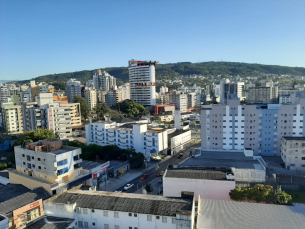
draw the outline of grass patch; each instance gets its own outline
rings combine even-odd
[[[300,189],[301,190],[297,190],[285,189],[284,191],[288,194],[292,196],[292,202],[297,203],[305,203],[305,194],[304,190]]]

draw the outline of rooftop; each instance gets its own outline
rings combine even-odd
[[[82,163],[81,161],[80,165],[83,169],[87,169],[87,170],[95,168],[103,164],[101,163],[92,161],[82,160]]]
[[[94,191],[73,190],[69,190],[64,193],[57,198],[51,201],[52,203],[59,204],[76,204],[77,207],[84,208],[107,210],[114,211],[129,212],[147,214],[156,215],[171,216],[175,216],[176,214],[191,215],[192,207],[192,200],[190,199],[174,198],[161,196],[147,195],[137,194]]]
[[[3,171],[1,172],[0,173],[1,178],[2,177],[9,178],[9,172],[7,171]]]
[[[67,229],[69,226],[74,220],[74,219],[63,218],[47,216],[43,216],[45,217],[42,217],[38,220],[25,227],[25,229]]]
[[[201,199],[201,208],[200,213],[197,218],[197,229],[207,229],[205,228],[213,229],[223,228],[230,229],[258,229],[256,228],[264,229],[275,228],[279,229],[296,228],[304,228],[305,222],[305,208],[303,207],[288,206],[268,204],[254,203],[208,199]]]
[[[40,187],[33,190],[20,195],[14,197],[9,199],[6,201],[0,203],[0,213],[5,215],[8,214],[13,211],[40,199],[44,200],[50,197],[50,195],[44,188]]]
[[[230,168],[222,167],[216,167],[196,166],[173,166],[169,165],[165,174],[165,177],[170,178],[181,178],[192,179],[213,180],[227,180],[226,175],[229,174],[233,174],[232,170]]]
[[[173,132],[174,133],[168,134],[168,139],[170,139],[174,137],[189,131],[191,130],[187,130],[177,129]]]
[[[212,152],[201,151],[201,155],[198,156],[194,158],[190,158],[183,163],[183,165],[194,166],[207,166],[228,167],[232,167],[244,169],[249,169],[264,170],[264,168],[260,163],[259,161],[255,160],[252,156],[246,157],[243,152],[233,151],[210,151]]]
[[[24,186],[20,184],[8,184],[6,185],[0,186],[0,205],[1,203],[16,197],[20,195],[24,194],[30,191],[32,191],[31,190]]]

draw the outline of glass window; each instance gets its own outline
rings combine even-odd
[[[109,229],[109,224],[104,224],[104,229]]]
[[[115,218],[119,218],[119,212],[114,212],[114,216]]]
[[[83,222],[82,221],[78,221],[78,228],[83,228]]]
[[[163,223],[167,223],[167,217],[162,217],[162,221]]]
[[[87,209],[83,209],[83,214],[87,214]]]
[[[147,215],[147,221],[152,221],[152,215]]]
[[[115,229],[119,229],[119,225],[115,225]]]
[[[88,228],[88,222],[84,222],[84,228]]]
[[[176,218],[172,218],[172,224],[176,224]]]
[[[103,211],[103,216],[108,217],[108,211]]]

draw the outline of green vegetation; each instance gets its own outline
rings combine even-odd
[[[147,183],[144,189],[145,189],[147,193],[149,193],[153,192],[153,188],[151,183]]]
[[[87,119],[89,114],[89,110],[88,105],[86,99],[80,96],[74,96],[73,101],[75,103],[80,103],[80,106],[81,114],[85,120]]]
[[[161,122],[161,118],[158,116],[154,116],[150,118],[151,123],[152,122],[156,121],[157,122]]]
[[[97,116],[97,120],[103,120],[105,115],[109,115],[111,118],[112,119],[122,118],[124,116],[120,112],[116,110],[112,110],[106,103],[102,102],[101,103],[97,103],[96,107],[93,109]]]
[[[249,76],[257,76],[261,74],[277,74],[281,75],[284,74],[296,76],[305,75],[305,68],[299,67],[290,67],[274,65],[251,64],[247,63],[231,62],[206,62],[196,63],[185,62],[179,63],[160,64],[156,65],[156,80],[172,79],[181,75],[185,75],[198,74],[208,76],[217,76],[219,75],[224,76],[228,75],[244,77]],[[74,78],[84,83],[90,79],[92,79],[92,75],[97,72],[97,68],[93,70],[86,70],[75,72],[45,75],[34,79],[38,82],[56,82],[54,86],[57,88],[63,89],[64,83],[71,78]],[[102,71],[107,71],[111,75],[117,78],[118,85],[128,81],[129,76],[127,67],[110,67],[106,68],[101,68]],[[188,79],[188,83],[192,84],[206,81],[201,79]],[[20,83],[25,83],[30,81],[20,81]],[[163,83],[157,86],[157,87],[163,85]]]
[[[140,169],[138,168],[143,168],[144,164],[144,155],[141,153],[136,153],[136,152],[133,148],[129,149],[122,149],[115,145],[100,146],[96,144],[85,145],[85,144],[75,141],[70,141],[67,145],[78,147],[80,147],[82,150],[81,158],[85,160],[96,160],[97,157],[101,160],[107,161],[112,160],[120,160],[124,161],[128,160],[130,164],[131,168]]]
[[[18,138],[14,144],[16,146],[29,144],[28,143],[34,142],[45,139],[50,138],[58,138],[54,133],[54,131],[53,130],[43,129],[38,129],[34,131],[28,131],[18,136]]]
[[[119,111],[124,113],[124,116],[129,118],[136,117],[140,117],[148,115],[150,115],[150,113],[144,106],[137,103],[132,100],[125,100],[121,102],[116,104],[114,108],[115,109]]]
[[[292,205],[292,197],[284,191],[281,190],[281,187],[279,187],[275,190],[273,190],[273,187],[268,185],[258,184],[253,187],[243,189],[239,187],[234,189],[235,190],[231,190],[229,194],[231,199],[237,201],[242,201],[246,200],[251,201],[256,201],[257,203],[261,202],[265,202],[271,204],[288,205]]]
[[[291,195],[291,196],[293,200],[293,202],[298,203],[305,203],[305,187],[301,187],[300,190],[297,190],[285,189],[285,192],[290,195]]]

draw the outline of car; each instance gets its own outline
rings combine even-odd
[[[176,157],[179,159],[183,157],[183,154],[181,153]]]
[[[1,157],[1,161],[2,159],[3,161],[8,159],[5,157]]]
[[[156,177],[162,177],[164,173],[164,171],[162,171],[156,175],[158,176]]]
[[[135,185],[133,184],[126,184],[126,187],[125,185],[124,190],[127,190],[133,187]]]
[[[122,190],[115,190],[117,191],[113,191],[116,193],[122,193]]]
[[[149,175],[147,174],[143,174],[143,177],[142,175],[141,180],[143,180],[149,177]]]

